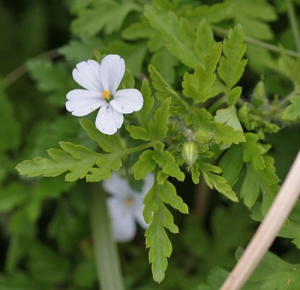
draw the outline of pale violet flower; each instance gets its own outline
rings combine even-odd
[[[76,116],[84,116],[100,108],[96,118],[96,126],[102,133],[110,135],[114,134],[120,128],[124,121],[123,114],[128,114],[141,109],[143,105],[143,98],[140,92],[136,89],[125,89],[117,90],[125,73],[125,61],[118,55],[108,55],[103,58],[101,64],[93,60],[84,61],[77,64],[72,74],[75,81],[85,89],[77,89],[70,91],[67,95],[66,109]]]
[[[127,180],[120,177],[116,174],[112,174],[110,179],[102,183],[103,187],[110,195],[107,200],[114,238],[118,242],[123,242],[130,241],[136,235],[136,221],[142,228],[146,229],[148,226],[144,220],[143,213],[144,206],[143,201],[145,194],[151,189],[154,179],[154,174],[148,174],[144,181],[144,183],[141,192],[137,192],[131,188]]]

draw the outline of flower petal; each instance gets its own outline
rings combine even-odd
[[[117,129],[120,128],[123,123],[124,119],[122,114],[118,112],[108,103],[101,107],[98,113],[96,120],[96,126],[102,133],[110,135],[116,133]]]
[[[127,180],[123,179],[118,175],[116,173],[112,173],[110,178],[107,181],[103,181],[102,184],[103,188],[109,193],[115,197],[120,199],[124,200],[124,196],[125,197],[132,191],[131,188],[130,188]]]
[[[143,104],[143,98],[141,92],[136,89],[124,89],[116,92],[113,99],[110,103],[117,111],[124,114],[128,114],[134,112],[134,111],[138,111],[142,108]]]
[[[119,242],[125,242],[131,240],[135,236],[136,230],[136,225],[133,217],[131,212],[131,208],[129,208],[125,205],[123,201],[120,200],[113,197],[109,197],[107,203],[108,201],[108,206],[110,214],[112,227],[114,236],[114,239]]]
[[[66,97],[67,97],[68,101],[66,103],[66,109],[76,116],[84,116],[92,112],[97,109],[101,106],[105,104],[107,102],[101,97],[101,93],[97,92],[88,91],[88,90],[77,89],[69,92]]]
[[[101,83],[100,69],[100,65],[97,61],[91,60],[87,60],[89,61],[85,61],[78,63],[72,73],[74,80],[80,85],[86,89],[92,91],[97,92],[101,92],[103,91],[103,87]]]
[[[118,55],[108,55],[103,58],[103,59],[101,63],[101,80],[103,87],[104,90],[109,90],[109,91],[113,96],[117,89],[120,84],[125,72],[125,63],[123,59]]]

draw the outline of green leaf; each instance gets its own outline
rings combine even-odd
[[[154,213],[153,221],[147,229],[146,232],[146,248],[150,248],[149,253],[149,261],[152,265],[152,269],[153,277],[154,281],[160,283],[164,278],[168,263],[167,258],[169,258],[171,254],[172,250],[172,245],[162,224],[159,218],[157,213]]]
[[[228,92],[228,103],[230,106],[234,106],[237,102],[242,93],[242,87],[237,86],[233,88]]]
[[[230,126],[226,125],[223,125],[217,122],[215,124],[215,142],[219,144],[221,143],[226,144],[230,144],[232,143],[237,144],[241,142],[245,142],[245,138],[242,131],[238,130],[234,130],[234,128]],[[211,124],[214,124],[212,121]]]
[[[222,176],[226,179],[228,183],[231,187],[235,184],[239,177],[243,164],[243,154],[242,147],[240,146],[231,146],[225,153],[220,161],[218,165],[221,169],[223,173]]]
[[[291,103],[285,110],[282,117],[285,120],[290,121],[294,121],[299,120],[300,116],[300,94],[293,94],[289,99]]]
[[[27,62],[27,67],[30,73],[32,78],[37,82],[37,86],[40,91],[47,93],[49,93],[49,103],[58,106],[63,106],[66,100],[63,96],[65,96],[70,90],[74,88],[74,82],[69,71],[64,64],[58,63],[55,64],[47,60],[34,59]]]
[[[237,116],[237,112],[235,106],[231,106],[225,109],[219,109],[216,113],[215,120],[223,124],[231,126],[235,130],[243,131],[241,124]]]
[[[167,83],[173,83],[175,79],[175,67],[178,63],[178,61],[169,51],[166,47],[162,47],[162,48],[155,52],[152,57],[150,61],[150,62],[161,74],[163,79],[165,79]]]
[[[99,168],[91,168],[90,171],[91,173],[87,175],[87,178],[86,178],[88,182],[98,182],[102,180],[107,180],[110,178],[111,174],[111,170],[118,171],[121,167],[122,165],[121,154],[111,153],[112,154],[108,154],[104,155],[97,160],[97,164]]]
[[[153,171],[156,166],[156,164],[152,158],[154,152],[151,150],[145,150],[140,156],[138,161],[134,164],[132,168],[134,173],[134,177],[138,180],[145,178],[148,173],[152,171]]]
[[[252,37],[256,39],[260,39],[269,40],[273,38],[273,34],[269,26],[266,22],[276,20],[277,16],[274,7],[265,0],[261,0],[257,1],[254,6],[252,0],[236,1],[232,1],[232,14],[234,18],[235,22],[241,24],[245,32],[245,35]]]
[[[171,98],[167,98],[169,99],[164,100],[161,105],[155,112],[154,119],[150,121],[149,128],[149,132],[152,140],[159,140],[165,137],[168,131],[167,122],[169,118],[169,109],[171,101]]]
[[[130,25],[123,30],[121,35],[122,35],[123,38],[127,40],[135,40],[145,38],[149,38],[154,31],[153,29],[145,19],[144,18],[140,21],[142,22],[137,22]]]
[[[217,191],[221,193],[234,202],[237,202],[238,200],[230,185],[227,182],[225,178],[219,175],[217,175],[221,173],[221,169],[219,167],[212,165],[208,163],[200,162],[200,163],[199,167],[207,184],[212,190],[214,187]]]
[[[162,171],[169,176],[175,177],[176,178],[181,181],[183,181],[185,177],[184,173],[181,171],[173,155],[168,151],[163,150],[163,147],[162,147],[152,153],[152,157],[155,162],[162,167]]]
[[[81,119],[80,122],[81,127],[83,128],[91,139],[97,142],[102,149],[106,152],[117,152],[124,149],[121,143],[120,137],[119,139],[116,135],[107,135],[100,132],[96,127],[94,123],[89,120],[83,119]]]
[[[199,19],[204,19],[209,23],[217,23],[227,19],[232,18],[232,3],[228,2],[223,2],[225,3],[218,3],[211,5],[202,5],[204,4],[198,5],[198,6],[188,10],[189,13],[186,15],[191,21],[193,23],[197,26],[199,22]]]
[[[130,134],[130,136],[134,139],[139,139],[147,141],[151,140],[151,136],[147,129],[146,129],[142,127],[132,125],[128,125],[127,124],[126,129]]]
[[[171,255],[172,249],[172,245],[166,233],[165,227],[173,233],[178,233],[178,229],[174,222],[173,216],[164,203],[163,198],[172,206],[173,206],[184,213],[187,212],[187,206],[182,202],[181,198],[177,197],[175,187],[168,182],[161,184],[157,184],[157,181],[155,181],[152,188],[147,194],[144,200],[145,205],[143,214],[146,222],[150,224],[146,232],[146,247],[150,248],[149,253],[149,260],[152,265],[152,269],[153,277],[156,282],[161,282],[164,278],[168,262],[167,259]]]
[[[138,119],[140,124],[145,128],[146,128],[148,123],[148,119],[153,107],[154,101],[154,99],[151,94],[151,89],[149,85],[149,83],[147,79],[144,79],[142,83],[141,93],[143,97],[144,101],[144,103],[142,108],[140,111],[136,112],[135,113],[136,118]]]
[[[60,142],[59,144],[63,150],[71,155],[74,159],[73,164],[69,166],[71,167],[68,169],[72,172],[66,175],[66,181],[74,181],[78,179],[78,178],[82,178],[86,176],[90,170],[94,165],[96,163],[100,156],[101,155],[83,146],[79,145],[75,145],[69,142]],[[61,160],[56,160],[57,162],[61,162]],[[49,155],[53,158],[54,160],[53,156]]]
[[[30,176],[28,177],[33,177],[41,175],[48,177],[54,177],[59,175],[66,171],[72,171],[65,176],[66,181],[74,181],[80,178],[84,178],[95,164],[101,155],[83,146],[79,145],[75,145],[71,143],[67,142],[60,142],[60,145],[63,150],[51,149],[47,150],[48,155],[53,159],[50,159],[39,157],[34,158],[32,161],[26,160],[21,163],[17,165],[16,169],[18,170],[20,174]]]
[[[78,35],[91,37],[95,35],[103,30],[107,34],[111,34],[112,32],[119,31],[124,21],[130,12],[137,11],[141,11],[141,6],[135,3],[128,1],[120,6],[120,3],[114,0],[104,0],[102,1],[93,1],[91,5],[82,9],[77,12],[78,16],[72,23],[71,27],[73,32]]]
[[[199,24],[197,28],[196,35],[195,49],[198,56],[201,61],[202,64],[204,64],[204,60],[207,55],[211,54],[211,50],[216,42],[215,43],[213,31],[210,26],[206,20],[204,18]]]
[[[292,289],[294,290],[299,289],[300,284],[299,273],[299,264],[292,263],[288,263],[278,257],[274,253],[268,252],[253,273],[248,281],[245,286],[244,285],[245,290],[260,289],[265,290],[273,290],[277,289],[284,290],[288,290]]]
[[[254,204],[260,192],[260,181],[258,177],[257,172],[254,168],[252,164],[247,164],[247,172],[241,188],[240,194],[244,201],[244,204],[249,208],[251,208]]]
[[[61,150],[54,149],[50,149],[46,152],[55,160],[56,159],[60,161],[58,162],[49,159],[40,157],[36,157],[32,160],[26,160],[20,163],[16,167],[17,171],[22,175],[26,175],[29,177],[33,177],[41,175],[47,177],[54,177],[59,175],[66,171],[68,171],[70,166],[74,160],[72,157],[65,152]]]
[[[194,184],[198,184],[200,180],[200,175],[199,166],[196,164],[191,168],[192,180]]]
[[[256,134],[250,133],[245,133],[246,141],[243,145],[243,161],[246,162],[252,162],[254,167],[256,170],[260,170],[265,168],[265,164],[262,155],[267,151],[258,141],[258,137]]]
[[[289,78],[293,83],[296,91],[299,93],[300,80],[300,59],[299,57],[295,59],[286,55],[285,52],[282,52],[282,56],[279,58],[278,63],[276,63],[271,67],[275,70]]]
[[[189,22],[185,19],[178,19],[174,13],[170,11],[168,13],[158,9],[152,6],[145,6],[145,15],[149,20],[151,25],[160,32],[166,41],[166,45],[170,52],[178,59],[184,64],[190,67],[193,67],[201,62],[197,55],[195,51],[195,43],[196,37],[193,28]]]
[[[188,207],[178,195],[177,196],[176,190],[173,184],[168,181],[167,180],[162,188],[161,186],[161,192],[160,190],[159,195],[161,199],[163,202],[168,204],[174,208],[180,211],[181,213],[188,214]]]
[[[171,97],[171,106],[170,110],[175,113],[176,116],[180,111],[182,113],[187,111],[188,110],[188,106],[186,102],[181,98],[177,92],[173,90],[170,86],[163,78],[156,69],[153,65],[149,65],[148,68],[152,82],[152,84],[157,91],[156,93],[156,97],[161,101],[165,101],[167,99]]]
[[[167,122],[169,118],[169,110],[171,99],[172,98],[169,98],[162,102],[162,103],[160,107],[156,110],[154,115],[154,119],[150,120],[149,124],[149,128],[148,130],[142,127],[137,126],[129,125],[126,126],[126,130],[129,132],[131,137],[135,139],[139,139],[147,141],[152,140],[159,140],[165,137],[168,131]]]
[[[103,52],[107,54],[117,54],[124,58],[126,63],[126,67],[129,69],[133,76],[138,77],[142,70],[142,66],[145,56],[147,49],[146,43],[145,42],[133,43],[127,43],[120,41],[114,41],[116,42],[111,42],[108,44],[106,46],[101,52]]]
[[[61,54],[67,59],[72,62],[76,63],[90,59],[93,57],[93,49],[99,49],[103,46],[103,42],[101,39],[97,38],[86,38],[88,39],[72,40],[66,45],[65,45],[59,49],[59,53]]]
[[[265,147],[258,143],[258,138],[255,134],[251,133],[247,133],[246,136],[247,141],[242,144],[243,150],[243,158],[244,162],[247,162],[247,173],[244,181],[242,185],[241,194],[244,200],[245,205],[251,208],[254,204],[257,198],[260,191],[264,192],[263,193],[263,201],[262,206],[265,207],[264,203],[269,199],[273,199],[273,195],[277,190],[277,184],[279,183],[279,179],[275,173],[274,160],[272,157],[264,155],[267,152],[268,146]]]
[[[234,29],[229,30],[228,34],[228,38],[224,40],[223,49],[224,54],[221,59],[219,64],[218,73],[220,77],[226,85],[228,89],[231,89],[239,80],[244,72],[244,68],[247,64],[247,60],[243,59],[244,54],[246,50],[246,46],[243,39],[244,37],[243,31],[241,26],[237,25]]]
[[[212,94],[212,87],[216,78],[215,69],[221,55],[222,47],[222,43],[216,43],[210,48],[210,53],[205,55],[203,63],[205,65],[195,65],[195,72],[192,74],[185,73],[183,83],[182,82],[183,89],[183,93],[185,96],[193,99],[193,103],[196,104],[201,102],[205,102],[208,98],[215,97]]]

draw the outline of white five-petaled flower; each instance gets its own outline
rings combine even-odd
[[[150,189],[153,183],[154,179],[154,175],[149,173],[145,179],[141,192],[137,192],[130,187],[128,181],[120,177],[116,174],[112,174],[109,180],[103,182],[103,187],[110,195],[107,200],[111,221],[113,233],[115,241],[120,242],[125,242],[131,240],[135,236],[136,230],[136,220],[145,230],[148,226],[144,220],[143,215],[143,211],[144,207],[143,200],[146,194]]]
[[[84,116],[100,108],[96,118],[96,126],[102,133],[110,135],[114,134],[121,126],[124,120],[123,114],[128,114],[141,109],[143,105],[143,98],[140,92],[136,89],[123,89],[117,91],[125,72],[125,61],[118,55],[108,55],[103,58],[101,64],[93,60],[84,61],[77,64],[72,74],[75,81],[85,89],[77,89],[70,91],[67,95],[66,109],[76,116]]]

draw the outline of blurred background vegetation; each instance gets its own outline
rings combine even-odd
[[[141,35],[130,26],[138,21],[145,22],[142,17],[143,5],[152,1],[131,1],[125,12],[113,14],[111,8],[121,6],[127,1],[57,0],[50,1],[36,0],[0,0],[0,10],[0,161],[0,290],[97,289],[97,285],[89,225],[87,186],[83,180],[74,184],[65,183],[63,177],[52,179],[28,179],[18,176],[15,167],[18,162],[38,156],[46,156],[47,148],[58,147],[58,141],[66,141],[93,146],[82,133],[77,120],[64,111],[65,94],[76,86],[71,77],[71,71],[77,62],[93,57],[93,48],[108,53],[120,53],[139,82],[146,75],[148,62],[155,64],[167,80],[176,87],[185,69],[163,47],[163,43],[150,27],[141,25]],[[228,205],[218,194],[209,192],[203,183],[195,187],[188,179],[184,184],[176,184],[178,191],[191,206],[190,217],[177,216],[177,222],[180,226],[180,235],[171,236],[174,249],[165,280],[159,286],[152,281],[142,229],[132,243],[119,244],[123,273],[127,289],[199,289],[198,285],[206,280],[210,271],[219,267],[229,270],[235,263],[234,253],[238,247],[245,247],[257,226],[246,207],[241,204]],[[271,154],[275,159],[278,176],[283,180],[300,146],[300,127],[293,124],[279,124],[282,128],[278,134],[266,134],[266,143],[272,144]],[[264,73],[267,91],[271,94],[284,94],[290,90],[290,82],[278,74],[258,65],[253,57],[253,51],[249,53],[250,65],[242,80],[244,97],[249,98],[255,85]],[[275,44],[284,43],[285,48],[295,50],[285,9],[281,0],[271,1],[276,16],[270,23],[271,35],[262,39]],[[289,240],[279,238],[271,249],[289,262],[300,263],[299,253]],[[112,18],[101,24],[88,27],[84,19],[88,14],[82,13],[89,4],[97,2],[99,19],[109,12]],[[221,1],[179,1],[162,1],[184,16],[184,6],[197,7],[199,3],[210,4]],[[268,2],[255,0],[245,4],[256,2],[266,6]],[[296,11],[300,12],[300,1],[295,1]],[[168,59],[166,68],[161,63],[161,58]],[[224,23],[225,28],[231,25],[229,21]],[[207,192],[199,196],[198,191]]]

